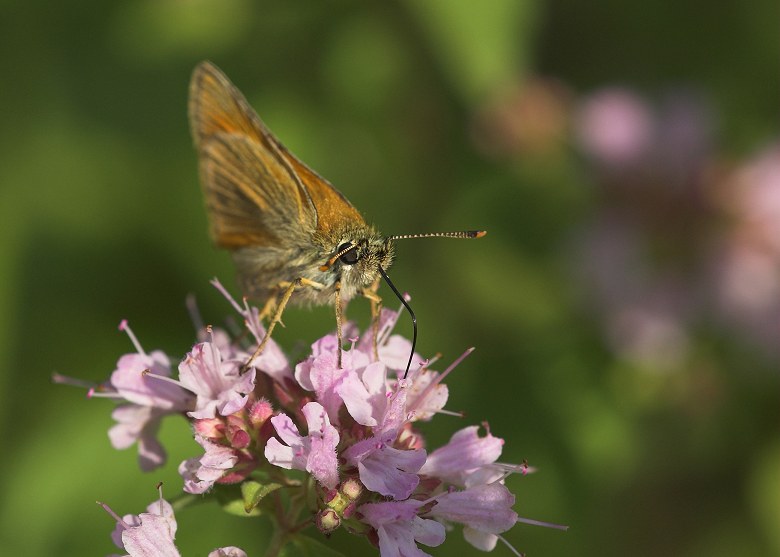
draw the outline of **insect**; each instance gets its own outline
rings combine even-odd
[[[241,93],[217,67],[209,62],[202,62],[194,70],[190,84],[189,115],[192,135],[199,158],[200,179],[210,222],[210,233],[217,246],[230,250],[237,269],[240,286],[247,297],[267,301],[261,316],[271,318],[266,333],[245,368],[261,353],[288,303],[316,305],[335,304],[339,348],[342,344],[343,303],[360,294],[372,301],[372,314],[376,324],[381,300],[376,293],[380,277],[384,279],[409,312],[414,326],[412,349],[406,371],[411,363],[417,336],[416,318],[411,308],[387,276],[386,271],[393,261],[395,240],[416,237],[442,237],[475,238],[483,236],[485,231],[476,231],[390,236],[384,237],[365,221],[356,208],[333,186],[288,151],[263,123]]]

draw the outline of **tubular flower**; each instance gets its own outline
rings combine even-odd
[[[402,379],[412,343],[391,332],[398,312],[382,310],[377,327],[361,337],[353,323],[343,324],[352,345],[342,349],[333,333],[312,343],[309,352],[293,365],[272,339],[255,359],[249,359],[265,336],[257,308],[238,304],[216,280],[215,285],[243,320],[246,333],[232,336],[222,329],[199,327],[197,342],[177,367],[179,377],[173,377],[168,358],[161,352],[145,353],[123,323],[136,346],[136,353],[121,357],[109,382],[93,391],[121,400],[113,415],[117,423],[110,432],[113,445],[119,448],[138,442],[142,468],[149,469],[164,462],[164,452],[155,435],[162,417],[175,414],[188,420],[201,453],[183,461],[179,467],[185,493],[216,498],[228,512],[276,517],[277,539],[294,543],[299,530],[313,525],[327,536],[341,527],[377,545],[382,556],[426,556],[418,544],[434,547],[443,544],[447,529],[462,524],[465,538],[478,549],[492,550],[503,533],[519,522],[555,526],[519,517],[512,508],[516,499],[503,482],[509,474],[528,471],[527,466],[499,463],[504,440],[474,425],[458,429],[445,446],[429,449],[417,424],[443,414],[458,415],[445,409],[449,392],[443,380],[474,350],[467,350],[441,373],[430,368],[434,364],[415,354],[408,377]],[[173,543],[176,525],[170,506],[163,500],[147,513],[118,520],[115,540],[131,555],[179,555]],[[244,557],[241,549],[225,547],[210,552],[210,557]]]

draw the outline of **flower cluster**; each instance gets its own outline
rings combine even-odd
[[[441,373],[416,354],[407,379],[402,378],[411,345],[404,337],[391,334],[398,312],[382,309],[376,332],[359,337],[354,324],[343,327],[351,345],[341,353],[335,334],[323,337],[312,345],[309,357],[293,366],[272,339],[248,366],[254,348],[265,335],[256,308],[235,302],[217,281],[213,282],[242,317],[251,339],[242,344],[220,329],[205,327],[199,333],[199,341],[178,365],[178,378],[172,378],[169,358],[159,351],[146,353],[124,321],[120,326],[135,344],[135,353],[122,356],[109,382],[91,390],[95,396],[106,396],[121,400],[113,415],[117,423],[109,432],[112,445],[121,449],[137,443],[141,469],[150,470],[165,463],[165,454],[155,435],[162,417],[171,414],[183,415],[191,422],[194,437],[204,452],[179,464],[186,494],[209,496],[232,485],[244,513],[270,507],[277,527],[289,539],[311,523],[326,535],[342,527],[375,543],[383,556],[426,556],[416,545],[439,546],[451,525],[462,525],[465,539],[480,550],[492,550],[503,533],[519,521],[540,524],[520,517],[512,509],[515,499],[503,482],[510,473],[527,473],[528,466],[499,463],[504,441],[473,425],[457,431],[445,446],[429,451],[416,425],[444,411],[449,392],[443,381],[471,349]],[[129,555],[176,555],[172,552],[146,552],[123,538],[135,539],[137,524],[156,524],[141,536],[162,535],[161,518],[165,519],[171,548],[175,523],[162,501],[158,510],[117,524]]]

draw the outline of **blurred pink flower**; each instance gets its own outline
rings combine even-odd
[[[724,187],[727,195],[723,203],[732,225],[726,229],[723,249],[716,254],[714,268],[718,307],[725,324],[746,329],[754,340],[764,344],[771,353],[778,354],[780,331],[780,144],[776,143],[758,153],[726,179]]]
[[[575,126],[578,140],[583,150],[596,160],[607,165],[620,166],[636,162],[647,153],[653,139],[654,125],[651,110],[640,98],[629,90],[616,87],[602,90],[586,98],[578,110]]]

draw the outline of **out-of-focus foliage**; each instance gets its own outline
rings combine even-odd
[[[181,488],[175,465],[199,451],[182,422],[166,424],[161,434],[171,458],[163,473],[141,475],[133,451],[116,452],[108,444],[110,403],[49,382],[53,371],[100,381],[131,346],[114,326],[127,317],[146,348],[183,356],[194,340],[184,298],[193,292],[207,321],[218,323],[231,311],[207,282],[214,275],[231,284],[230,258],[210,246],[186,117],[188,75],[198,61],[209,58],[223,68],[285,144],[340,188],[385,234],[487,228],[490,235],[476,242],[420,240],[400,244],[391,277],[410,294],[420,323],[420,352],[450,361],[471,344],[478,349],[449,380],[452,408],[489,422],[493,434],[510,439],[506,462],[528,461],[539,473],[510,479],[520,515],[571,525],[566,533],[518,525],[506,538],[530,555],[780,555],[780,177],[776,2],[650,3],[550,1],[252,2],[245,0],[155,0],[86,2],[4,2],[0,28],[0,277],[0,416],[4,445],[0,471],[0,553],[11,555],[95,555],[111,553],[111,519],[92,501],[107,500],[118,513],[138,513],[155,497],[154,484],[163,479],[168,495]],[[179,546],[187,556],[232,544],[261,555],[268,533],[264,525],[203,506],[179,512]],[[289,311],[278,339],[292,353],[334,325],[329,309]],[[351,555],[377,555],[369,544],[340,533],[327,542]],[[434,555],[477,554],[456,532]],[[426,432],[437,445],[463,425],[454,417],[450,426]],[[355,300],[349,315],[365,323],[368,305]]]

